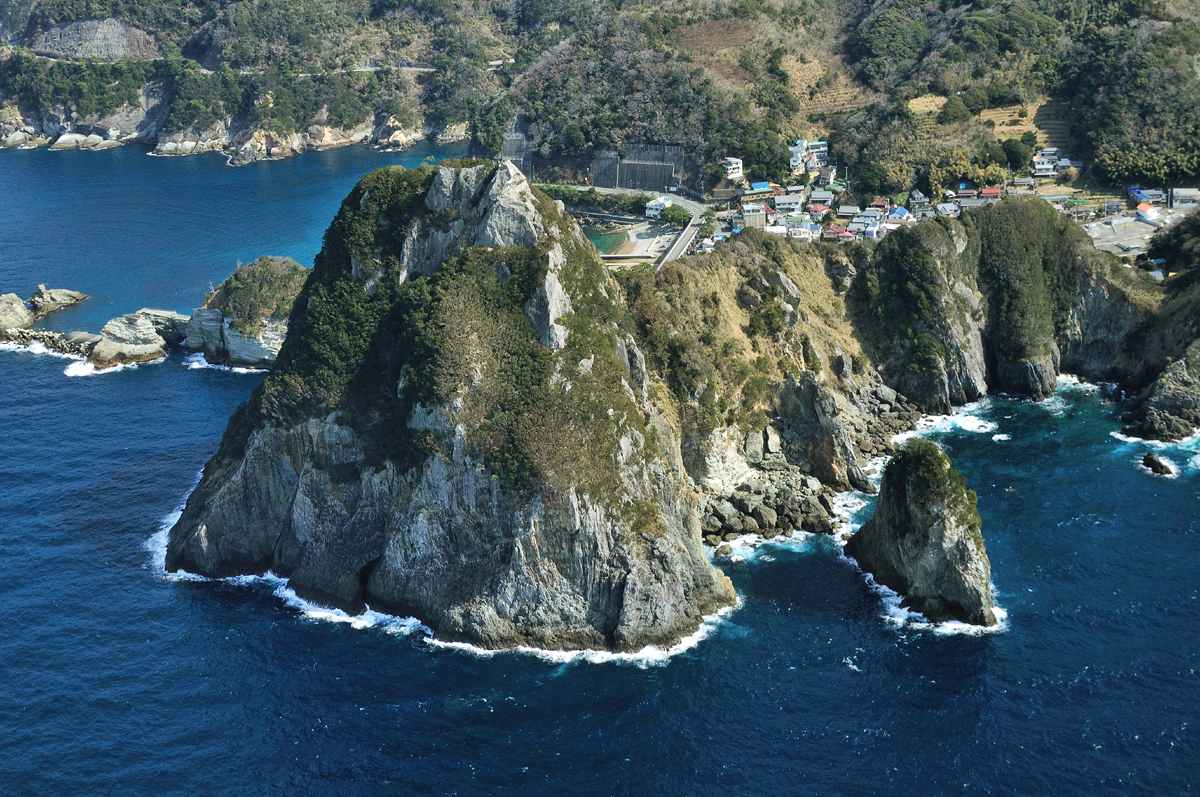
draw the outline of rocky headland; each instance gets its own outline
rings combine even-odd
[[[700,535],[696,493],[690,488],[676,432],[649,395],[641,354],[620,304],[621,290],[575,223],[535,190],[511,164],[463,162],[430,169],[377,171],[362,180],[342,205],[293,314],[293,326],[271,375],[236,417],[169,538],[167,566],[215,576],[266,571],[286,575],[299,594],[354,611],[364,606],[419,616],[440,638],[467,640],[489,648],[526,644],[545,648],[635,650],[649,644],[668,645],[697,629],[703,616],[736,601],[730,582],[707,562]]]
[[[749,232],[717,251],[668,264],[659,273],[607,272],[572,220],[506,163],[465,162],[433,168],[380,170],[364,178],[344,202],[291,316],[292,327],[270,376],[236,416],[169,539],[168,566],[216,577],[273,570],[308,598],[356,612],[366,606],[418,616],[440,637],[490,646],[629,649],[672,642],[695,629],[703,614],[734,600],[731,588],[704,558],[703,543],[720,556],[737,537],[835,532],[833,497],[844,490],[874,491],[863,467],[895,453],[893,438],[921,418],[998,391],[1045,399],[1064,369],[1091,379],[1147,384],[1159,374],[1153,359],[1179,347],[1170,330],[1184,311],[1100,253],[1044,203],[1008,200],[958,220],[931,221],[897,232],[876,247],[817,248]],[[945,459],[912,443],[909,458],[930,467],[915,470],[893,460],[876,520],[854,545],[865,565],[928,616],[992,624],[986,560],[971,495]],[[1026,247],[1010,246],[1013,230],[1025,231]],[[940,488],[919,479],[945,469]],[[1139,356],[1131,341],[1151,341]]]
[[[874,516],[847,542],[844,552],[879,582],[904,596],[901,605],[919,612],[933,622],[953,620],[981,626],[994,626],[997,622],[991,597],[990,565],[981,532],[981,520],[976,507],[976,496],[942,450],[931,442],[915,439],[906,443],[886,465]]]

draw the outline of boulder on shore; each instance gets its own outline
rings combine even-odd
[[[956,620],[984,627],[997,624],[990,592],[990,566],[981,532],[981,521],[976,508],[976,497],[943,451],[931,442],[915,439],[908,442],[886,466],[875,514],[849,541],[844,551],[879,582],[905,596],[901,605],[919,612],[933,622]]]

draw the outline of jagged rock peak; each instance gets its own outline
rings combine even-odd
[[[956,620],[985,627],[997,624],[991,597],[990,566],[982,535],[975,493],[967,488],[964,479],[953,467],[947,455],[933,443],[917,439],[910,440],[886,466],[875,514],[846,544],[846,553],[879,582],[904,595],[902,605],[920,612],[933,622]]]

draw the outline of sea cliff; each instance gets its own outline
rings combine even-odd
[[[298,593],[352,610],[364,605],[419,616],[438,636],[493,647],[527,644],[547,648],[636,650],[648,644],[668,645],[697,629],[703,616],[735,601],[732,586],[708,562],[701,543],[696,494],[689,488],[676,434],[660,412],[631,382],[638,355],[623,341],[620,290],[572,220],[533,190],[512,164],[461,163],[433,169],[387,169],[365,177],[343,204],[291,317],[291,331],[272,374],[230,424],[220,449],[169,536],[168,566],[215,576],[271,571],[288,576]]]

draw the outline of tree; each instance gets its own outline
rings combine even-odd
[[[1023,139],[1018,139],[1012,138],[1000,142],[1000,146],[1003,150],[1009,165],[1015,169],[1027,167],[1031,162],[1033,151],[1031,147],[1025,143]]]
[[[947,102],[937,116],[937,122],[944,125],[967,121],[971,119],[972,115],[963,102],[961,98],[957,96],[952,96]]]
[[[675,226],[684,226],[690,222],[691,218],[691,214],[683,207],[679,205],[672,205],[662,210],[660,218],[663,222]]]

